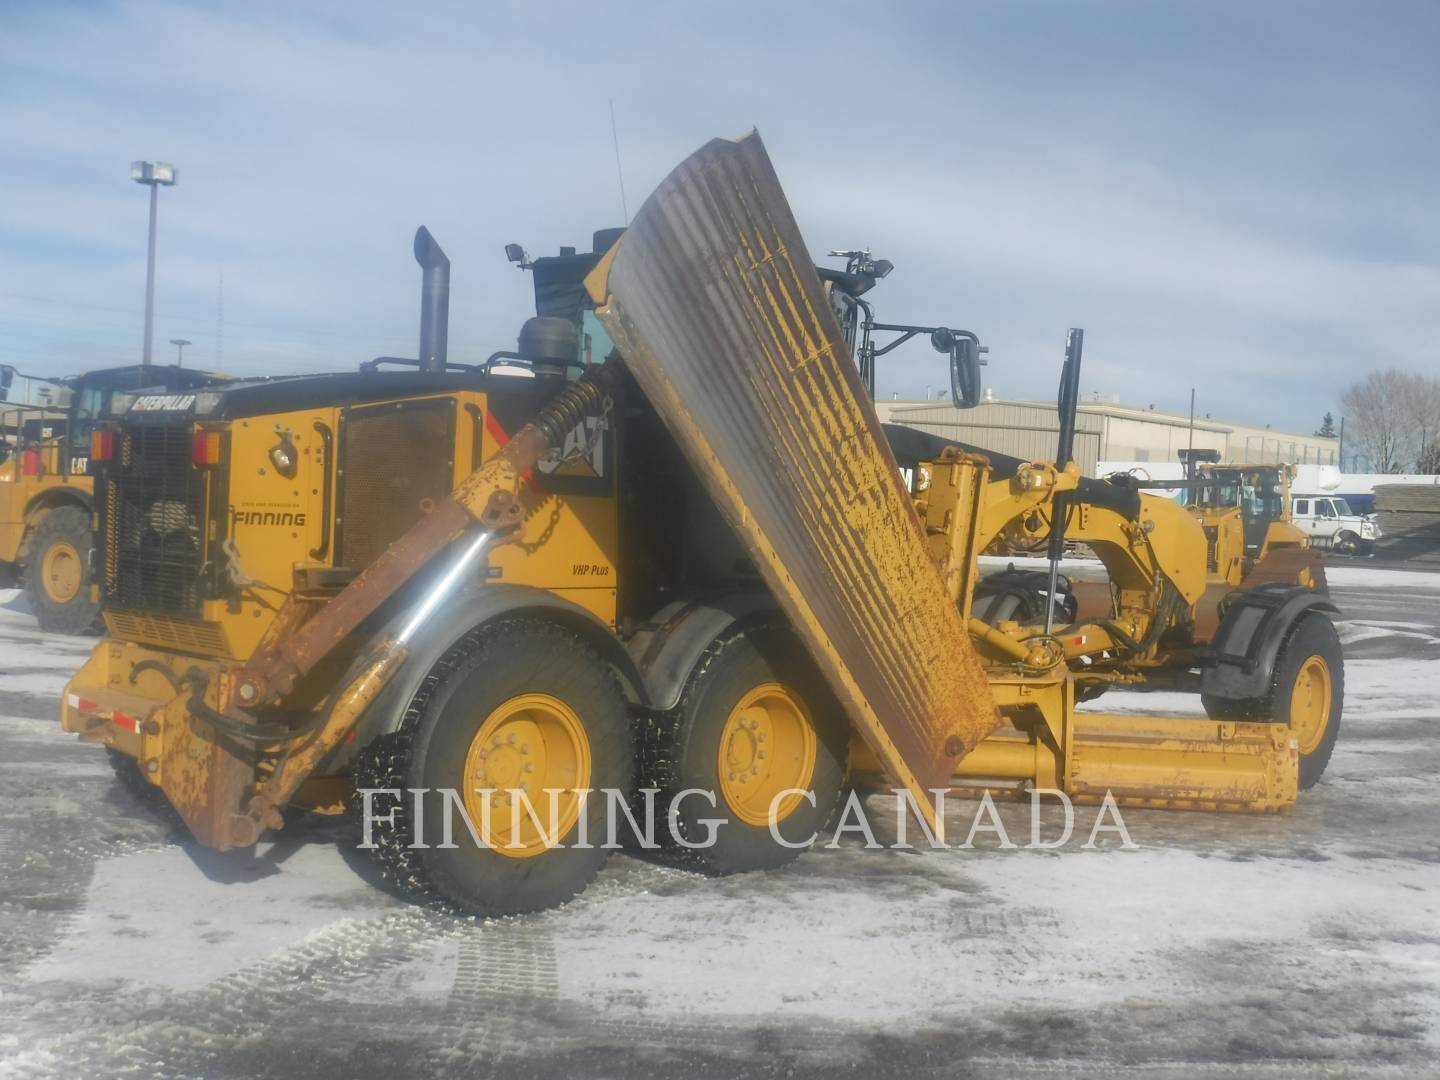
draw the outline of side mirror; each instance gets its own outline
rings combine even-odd
[[[981,348],[975,335],[965,331],[957,331],[941,327],[931,334],[931,345],[939,352],[948,353],[950,360],[951,401],[958,408],[974,408],[980,403],[982,380],[980,370],[983,362],[980,358]]]

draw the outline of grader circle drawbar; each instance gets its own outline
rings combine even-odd
[[[1069,338],[1056,461],[1024,462],[879,423],[871,402],[879,333],[924,336],[949,360],[954,404],[977,404],[982,348],[971,331],[878,322],[863,296],[888,270],[867,252],[845,252],[845,271],[813,267],[762,142],[711,141],[674,170],[626,229],[597,232],[592,250],[531,259],[517,244],[510,257],[533,276],[537,309],[510,350],[474,367],[447,358],[448,259],[425,230],[415,238],[423,285],[419,358],[379,358],[355,372],[243,383],[129,412],[109,426],[98,534],[106,637],[66,689],[61,723],[163,793],[201,843],[220,850],[251,845],[295,812],[367,808],[365,846],[398,889],[472,913],[533,911],[571,898],[597,874],[606,850],[574,841],[618,830],[616,795],[657,792],[665,857],[712,874],[764,869],[788,862],[829,819],[848,785],[902,788],[937,838],[945,834],[932,789],[1046,789],[1133,806],[1263,811],[1283,810],[1322,771],[1340,724],[1344,668],[1317,566],[1279,532],[1232,567],[1238,513],[1159,497],[1126,480],[1085,479],[1069,457],[1082,334]],[[1162,686],[1199,694],[1211,719],[1123,716],[1076,707],[1113,689]],[[1087,590],[1061,574],[1065,542],[1089,546],[1110,580]],[[1043,549],[1047,568],[982,575],[980,555]]]

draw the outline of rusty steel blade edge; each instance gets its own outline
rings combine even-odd
[[[753,133],[737,141],[714,140],[680,164],[642,207],[624,237],[586,283],[603,306],[598,313],[626,362],[754,560],[851,718],[890,772],[911,794],[937,832],[928,789],[948,787],[955,762],[997,725],[994,701],[963,621],[926,552],[919,522],[760,138]]]

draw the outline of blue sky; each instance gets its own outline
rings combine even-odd
[[[968,326],[991,346],[987,379],[999,397],[1051,397],[1067,326],[1086,328],[1085,391],[1183,411],[1193,384],[1203,413],[1307,430],[1368,367],[1440,368],[1440,63],[1440,5],[1432,3],[933,3],[644,4],[76,3],[2,0],[0,17],[0,360],[36,374],[59,374],[138,359],[142,322],[146,193],[128,180],[128,162],[141,157],[176,162],[181,183],[162,194],[155,339],[190,338],[187,362],[245,374],[347,368],[375,354],[414,354],[419,279],[408,249],[415,225],[428,224],[453,260],[452,357],[475,360],[512,343],[530,305],[529,280],[502,259],[511,239],[541,255],[621,220],[608,105],[613,98],[631,210],[675,162],[711,136],[761,130],[813,251],[868,245],[898,268],[873,295],[882,318]],[[881,395],[919,396],[943,379],[935,354],[922,346],[893,353],[879,374]],[[223,273],[223,348],[216,331]]]

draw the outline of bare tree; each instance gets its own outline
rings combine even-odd
[[[1361,449],[1370,459],[1374,472],[1397,473],[1412,467],[1419,471],[1433,471],[1440,462],[1440,379],[1392,368],[1370,372],[1363,381],[1353,384],[1341,397],[1345,410],[1347,442]]]
[[[1407,418],[1412,430],[1415,448],[1415,471],[1422,473],[1440,472],[1440,378],[1420,376],[1413,376],[1407,410]]]

